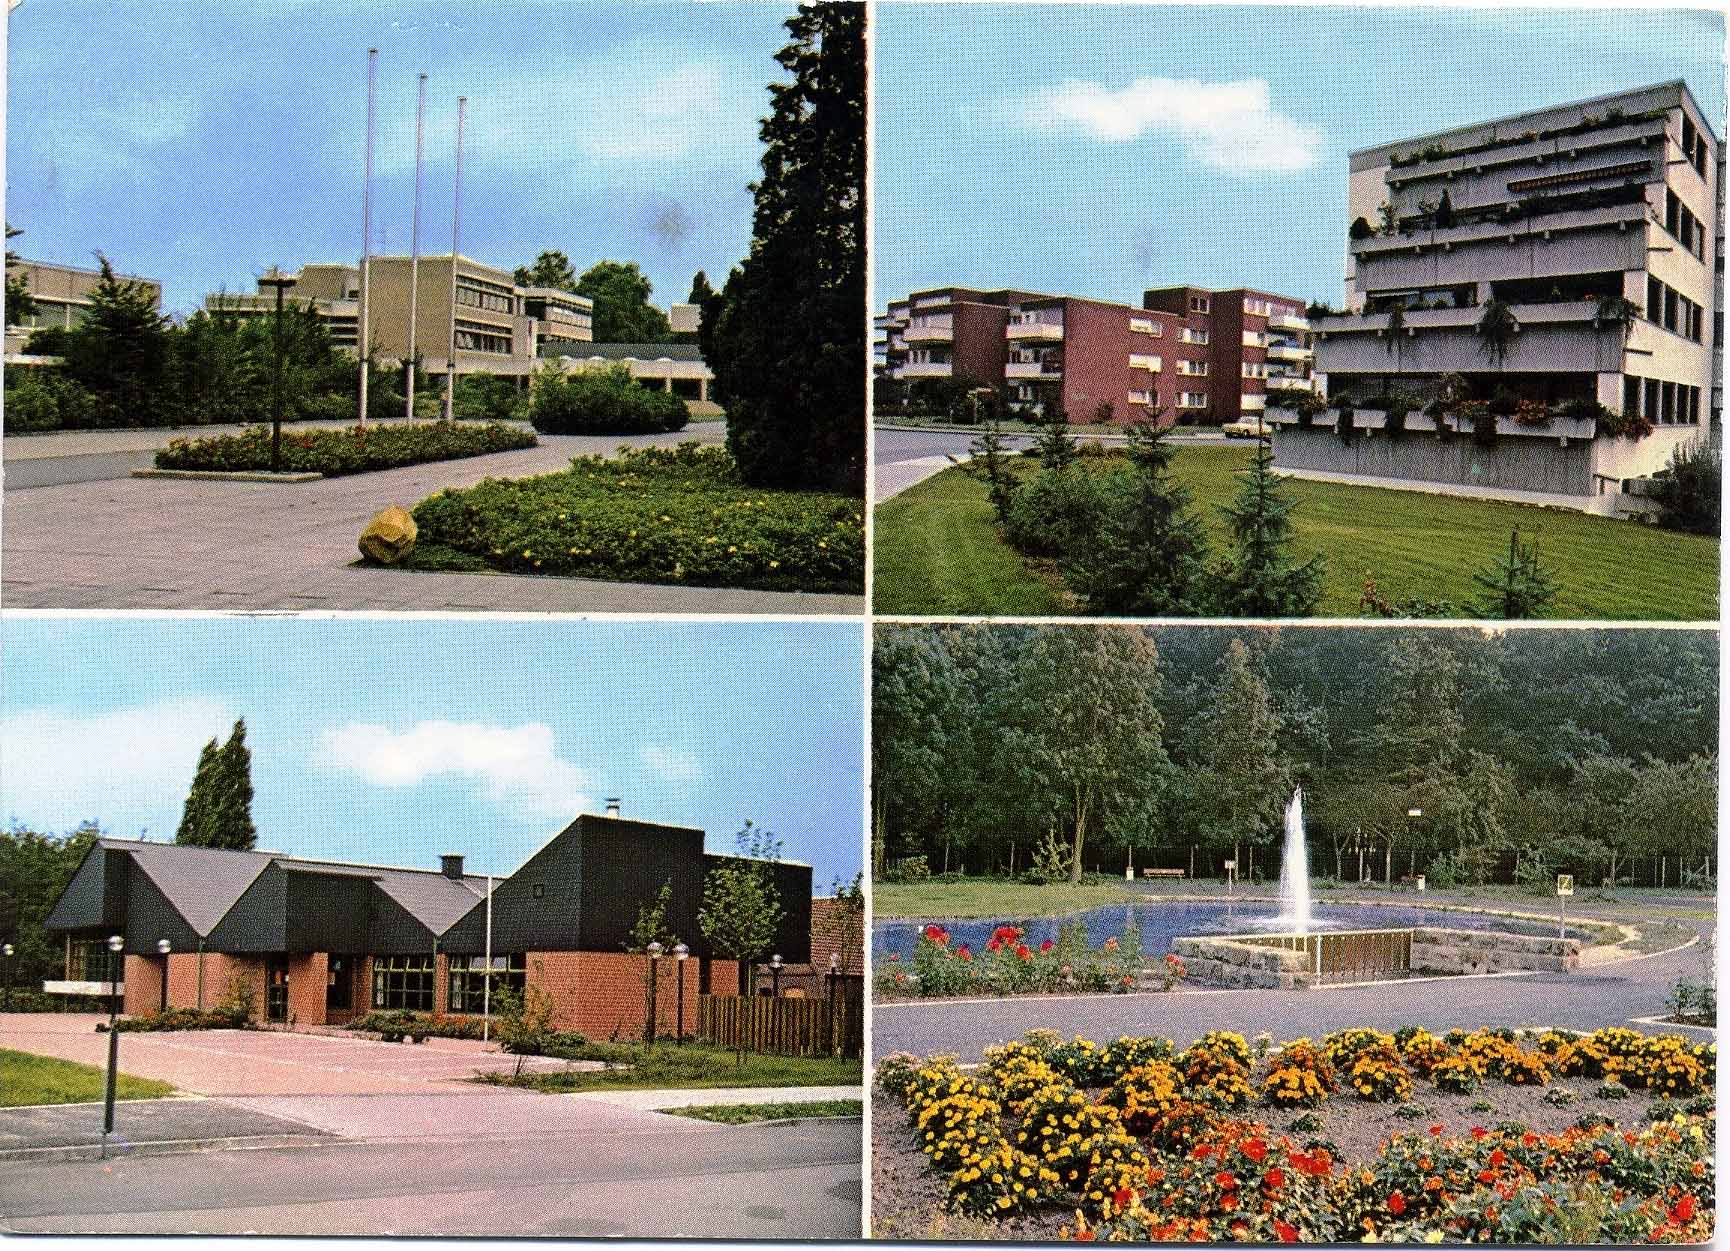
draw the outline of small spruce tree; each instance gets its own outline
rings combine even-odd
[[[1313,614],[1319,601],[1325,561],[1319,554],[1298,565],[1293,558],[1291,514],[1296,503],[1285,495],[1281,480],[1273,471],[1273,456],[1269,440],[1262,438],[1233,503],[1220,507],[1231,530],[1233,549],[1217,576],[1218,609],[1225,615],[1253,617],[1305,617]]]
[[[1524,619],[1540,617],[1561,591],[1551,571],[1540,562],[1535,538],[1530,544],[1521,544],[1518,527],[1511,531],[1507,555],[1497,557],[1491,565],[1473,574],[1473,580],[1481,589],[1474,606],[1481,617],[1505,619]]]
[[[968,473],[986,484],[990,501],[999,525],[1008,524],[1018,482],[1010,463],[1011,454],[1006,447],[1001,426],[994,415],[984,425],[969,447],[972,458],[966,465]]]

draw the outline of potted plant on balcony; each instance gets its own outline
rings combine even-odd
[[[1594,329],[1601,329],[1607,326],[1621,326],[1624,336],[1631,333],[1633,321],[1639,314],[1638,306],[1619,293],[1601,297],[1597,302],[1593,318]]]

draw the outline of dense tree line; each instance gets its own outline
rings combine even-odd
[[[873,656],[874,865],[880,874],[921,855],[928,870],[1027,868],[1061,836],[1065,872],[1124,859],[1130,849],[1192,844],[1215,851],[1271,847],[1280,839],[1282,809],[1295,785],[1306,789],[1311,846],[1317,856],[1365,842],[1443,878],[1482,881],[1496,851],[1524,851],[1554,866],[1562,859],[1616,864],[1633,855],[1704,857],[1716,850],[1717,649],[1710,633],[1627,630],[1520,631],[1191,627],[883,626]]]

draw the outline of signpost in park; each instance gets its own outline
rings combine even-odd
[[[1568,874],[1558,874],[1556,881],[1556,893],[1559,900],[1559,927],[1558,938],[1566,938],[1565,919],[1566,899],[1574,894],[1574,883],[1573,876]]]
[[[1232,896],[1235,879],[1236,863],[1236,859],[1227,859],[1222,863],[1227,875],[1227,887],[1228,899]]]

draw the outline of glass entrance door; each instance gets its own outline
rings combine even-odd
[[[345,1012],[351,1010],[354,963],[352,957],[344,955],[332,955],[328,957],[327,972],[326,1011]]]
[[[286,956],[270,956],[266,960],[267,996],[267,1022],[286,1023],[288,998],[288,962]]]

